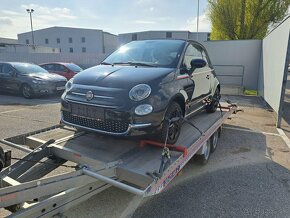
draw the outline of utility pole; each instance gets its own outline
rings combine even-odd
[[[198,1],[197,12],[197,42],[198,40],[199,26],[199,0],[196,1]]]
[[[32,19],[32,14],[34,11],[34,9],[26,9],[26,10],[30,15],[30,21],[31,27],[32,37],[32,41],[33,49],[35,49],[34,36],[33,28]]]

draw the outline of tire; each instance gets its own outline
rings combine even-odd
[[[22,85],[21,89],[21,93],[23,97],[29,99],[33,98],[34,92],[32,88],[32,87],[27,84],[23,84],[25,85]]]
[[[214,96],[213,95],[211,103],[207,105],[206,110],[209,113],[214,113],[217,109],[219,104],[220,96],[220,92],[219,88],[216,88],[216,90]]]
[[[174,117],[183,117],[183,112],[180,105],[176,102],[172,102],[168,107],[166,112],[165,114],[165,118],[162,124],[162,127],[160,132],[157,136],[157,140],[163,143],[165,143],[165,142],[167,135],[167,131],[168,133],[167,144],[175,144],[180,134],[181,130],[182,122],[180,121],[178,121],[174,123],[169,125],[169,124],[168,120]]]
[[[210,140],[211,150],[210,148],[211,152],[212,154],[216,149],[218,142],[219,134],[219,130],[218,130],[211,136]]]
[[[208,162],[211,152],[211,147],[210,138],[206,143],[206,149],[204,153],[205,154],[198,155],[198,162],[202,165],[206,165]]]

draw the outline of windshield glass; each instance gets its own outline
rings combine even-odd
[[[37,65],[26,63],[15,63],[13,64],[12,64],[15,69],[19,71],[19,72],[23,74],[34,73],[47,73],[49,72]]]
[[[70,70],[75,72],[79,72],[83,71],[83,69],[77,65],[72,63],[68,63],[70,64],[66,64],[65,66],[70,69]]]
[[[167,67],[176,67],[181,53],[183,48],[185,44],[185,41],[179,40],[145,40],[143,41],[134,41],[127,44],[121,47],[104,60],[103,64],[126,64],[144,66]]]

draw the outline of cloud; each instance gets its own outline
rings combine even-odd
[[[33,25],[35,30],[49,27],[54,26],[64,25],[65,26],[69,26],[74,19],[75,21],[78,17],[74,15],[70,8],[63,7],[65,8],[57,7],[48,7],[35,4],[30,4],[26,5],[24,4],[14,10],[0,10],[0,26],[6,25],[5,28],[1,28],[1,37],[5,37],[16,38],[17,34],[30,31],[30,22],[29,15],[26,11],[26,9],[34,9],[34,12],[32,13]]]
[[[4,17],[0,17],[0,26],[12,25],[12,23],[13,23],[11,19]]]
[[[138,20],[134,21],[134,23],[141,24],[156,24],[156,21],[152,21],[142,20]]]
[[[211,24],[209,19],[206,14],[205,12],[204,14],[200,15],[199,18],[199,32],[210,32],[211,30]],[[188,19],[186,22],[186,26],[185,26],[180,29],[185,29],[191,31],[196,32],[197,28],[197,17],[195,17]]]

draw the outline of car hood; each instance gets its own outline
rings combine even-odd
[[[25,75],[26,76],[34,79],[38,79],[48,81],[64,81],[67,79],[64,77],[56,74],[46,73],[30,73]]]
[[[74,78],[73,83],[81,85],[95,86],[110,87],[126,89],[138,84],[143,83],[149,84],[153,82],[159,84],[164,83],[170,81],[174,78],[174,68],[141,67],[129,66],[122,66],[114,65],[116,66],[98,65],[100,66],[93,67],[85,70],[77,74]]]

